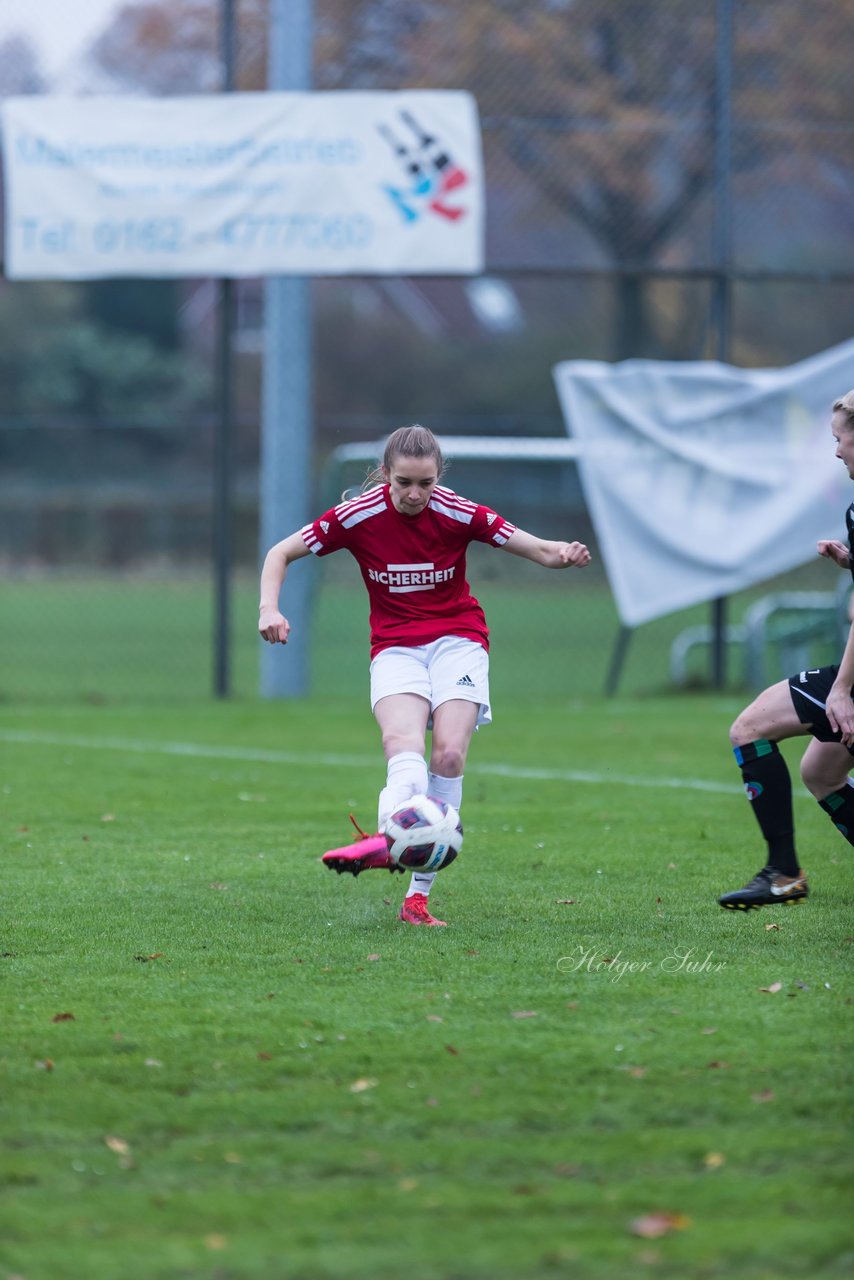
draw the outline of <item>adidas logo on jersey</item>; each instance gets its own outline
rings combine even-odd
[[[329,522],[321,519],[320,524],[321,528],[324,533],[328,533],[329,529]]]
[[[475,686],[469,675],[465,675],[456,681],[456,685],[468,688],[474,688]]]

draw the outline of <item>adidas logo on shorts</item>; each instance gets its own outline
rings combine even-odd
[[[475,686],[469,675],[465,675],[456,681],[455,685],[473,689]]]

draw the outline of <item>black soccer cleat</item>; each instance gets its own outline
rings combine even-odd
[[[721,896],[718,900],[722,908],[746,911],[765,906],[774,906],[797,902],[806,898],[809,892],[805,874],[802,870],[794,877],[785,876],[777,869],[769,865],[764,868],[744,887]]]

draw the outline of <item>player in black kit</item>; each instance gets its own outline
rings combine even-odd
[[[854,844],[854,785],[849,778],[854,744],[854,622],[839,665],[803,671],[766,689],[738,716],[730,731],[730,738],[754,812],[767,845],[767,864],[745,887],[722,895],[718,901],[723,908],[743,910],[804,900],[809,889],[795,850],[791,779],[777,742],[797,735],[812,734],[812,739],[802,758],[800,771],[804,784],[849,843]],[[854,390],[833,404],[831,427],[837,455],[854,481]],[[848,546],[838,540],[820,540],[817,551],[854,575],[854,502],[846,512]]]

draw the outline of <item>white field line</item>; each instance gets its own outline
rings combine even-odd
[[[51,734],[25,730],[0,729],[0,741],[12,744],[147,754],[315,768],[322,767],[361,768],[378,764],[378,755],[311,754],[235,746],[176,742],[155,742],[135,739]],[[701,779],[664,777],[660,778],[632,776],[620,773],[605,774],[586,771],[520,767],[496,763],[471,763],[467,772],[523,780],[610,786],[616,783],[649,790],[690,790],[741,796],[742,789],[737,783],[727,784]]]

